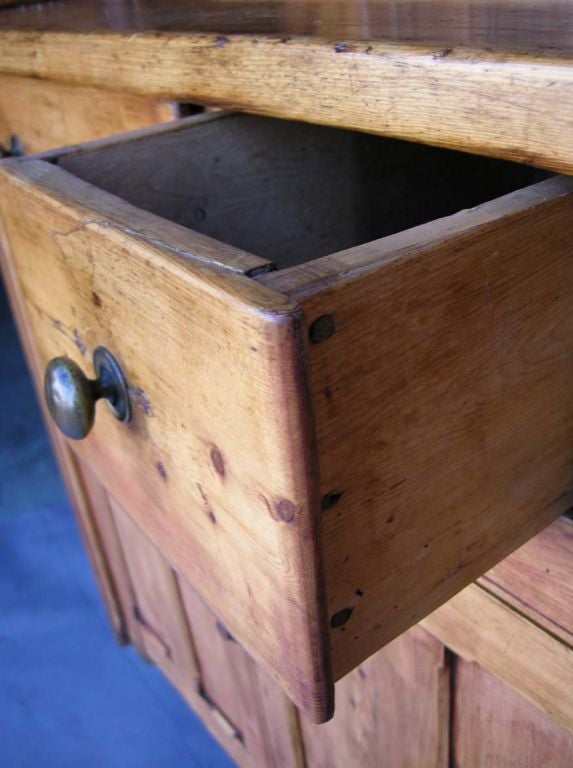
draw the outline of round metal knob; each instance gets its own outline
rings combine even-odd
[[[86,437],[93,425],[95,414],[95,405],[98,399],[105,399],[114,416],[121,421],[128,421],[131,414],[127,385],[119,364],[107,349],[98,346],[94,351],[93,363],[97,379],[90,380],[72,359],[65,357],[56,357],[49,362],[45,372],[44,383],[45,397],[49,411],[58,428],[68,437],[76,440]]]

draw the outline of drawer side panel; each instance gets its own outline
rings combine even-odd
[[[371,266],[349,276],[331,276],[300,297],[307,329],[321,316],[331,316],[332,336],[308,346],[310,382],[320,458],[321,494],[337,502],[324,511],[323,524],[334,671],[336,679],[484,572],[566,510],[571,505],[573,485],[573,200],[571,181],[557,178],[437,223],[434,240],[429,224],[416,231],[427,236],[402,253],[385,253],[385,240],[367,245]],[[376,265],[376,247],[382,255]]]

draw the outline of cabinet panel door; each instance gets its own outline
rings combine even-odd
[[[454,747],[454,765],[458,768],[569,768],[573,763],[573,734],[478,664],[458,659],[456,665]]]
[[[271,765],[265,739],[263,711],[256,678],[255,663],[246,653],[207,606],[192,587],[181,580],[180,585],[186,613],[191,629],[201,677],[201,694],[214,711],[219,713],[219,718],[231,737],[241,742],[260,765]]]
[[[110,495],[110,503],[135,593],[134,614],[141,627],[144,653],[155,662],[184,695],[188,698],[197,690],[199,675],[188,627],[181,599],[176,575],[154,545],[147,539],[129,516]]]
[[[336,712],[332,721],[318,727],[301,718],[307,764],[313,768],[347,768],[354,765],[363,768],[445,768],[448,764],[449,688],[448,656],[443,645],[422,629],[414,627],[366,661],[336,685]]]

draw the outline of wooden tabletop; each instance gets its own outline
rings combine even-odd
[[[330,0],[311,2],[304,0],[198,0],[105,0],[96,4],[89,0],[66,0],[59,2],[9,4],[0,11],[0,71],[125,90],[158,97],[233,107],[248,111],[352,128],[522,161],[573,174],[573,0]]]

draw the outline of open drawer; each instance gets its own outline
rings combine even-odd
[[[93,378],[92,352],[101,345],[114,354],[127,383],[132,418],[123,423],[99,403],[93,430],[73,448],[179,572],[187,578],[242,645],[280,681],[295,703],[320,722],[332,714],[334,681],[450,597],[570,507],[573,458],[573,182],[528,167],[341,130],[244,115],[217,113],[34,157],[6,160],[0,166],[0,200],[7,270],[35,341],[39,377],[50,359],[66,355]]]

